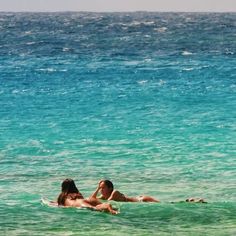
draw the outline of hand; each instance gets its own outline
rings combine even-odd
[[[101,189],[101,183],[105,180],[100,180],[98,184],[98,188]]]

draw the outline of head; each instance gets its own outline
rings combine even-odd
[[[101,190],[101,194],[106,197],[109,197],[113,191],[114,189],[113,183],[109,180],[103,180],[100,184]]]
[[[65,205],[65,200],[66,202],[67,197],[70,197],[70,199],[83,198],[82,194],[80,193],[75,184],[73,180],[68,178],[63,181],[61,185],[61,193],[58,197],[57,201],[59,205]]]
[[[77,193],[79,192],[76,186],[74,181],[71,179],[68,178],[66,179],[62,182],[61,189],[62,192],[67,194],[72,193]]]

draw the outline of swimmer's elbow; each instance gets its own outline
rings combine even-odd
[[[114,200],[113,196],[112,196],[107,199],[109,201]]]

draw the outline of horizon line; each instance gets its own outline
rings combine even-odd
[[[164,10],[158,11],[144,10],[140,10],[122,11],[94,11],[80,10],[82,11],[66,10],[47,11],[29,10],[23,10],[17,11],[13,10],[13,11],[4,10],[0,10],[0,13],[236,13],[236,11],[198,11],[180,11]]]

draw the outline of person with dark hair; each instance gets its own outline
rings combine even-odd
[[[61,194],[59,195],[57,201],[59,206],[60,205],[65,205],[67,198],[69,198],[73,200],[78,199],[84,199],[83,195],[80,193],[75,184],[73,180],[71,179],[66,179],[62,182],[61,189]]]
[[[98,199],[91,197],[88,199],[84,199],[83,195],[80,193],[76,186],[74,181],[71,179],[65,179],[62,183],[61,188],[61,192],[57,199],[57,202],[59,206],[72,207],[77,207],[86,208],[99,211],[103,211],[108,212],[112,214],[117,214],[117,211],[113,209],[111,204],[105,203],[101,203]]]
[[[101,180],[99,183],[97,188],[91,197],[93,198],[97,198],[97,195],[100,191],[101,195],[98,198],[104,200],[110,200],[124,202],[158,202],[160,201],[150,196],[146,196],[130,197],[126,196],[117,190],[114,190],[114,188],[113,183],[109,180]]]

